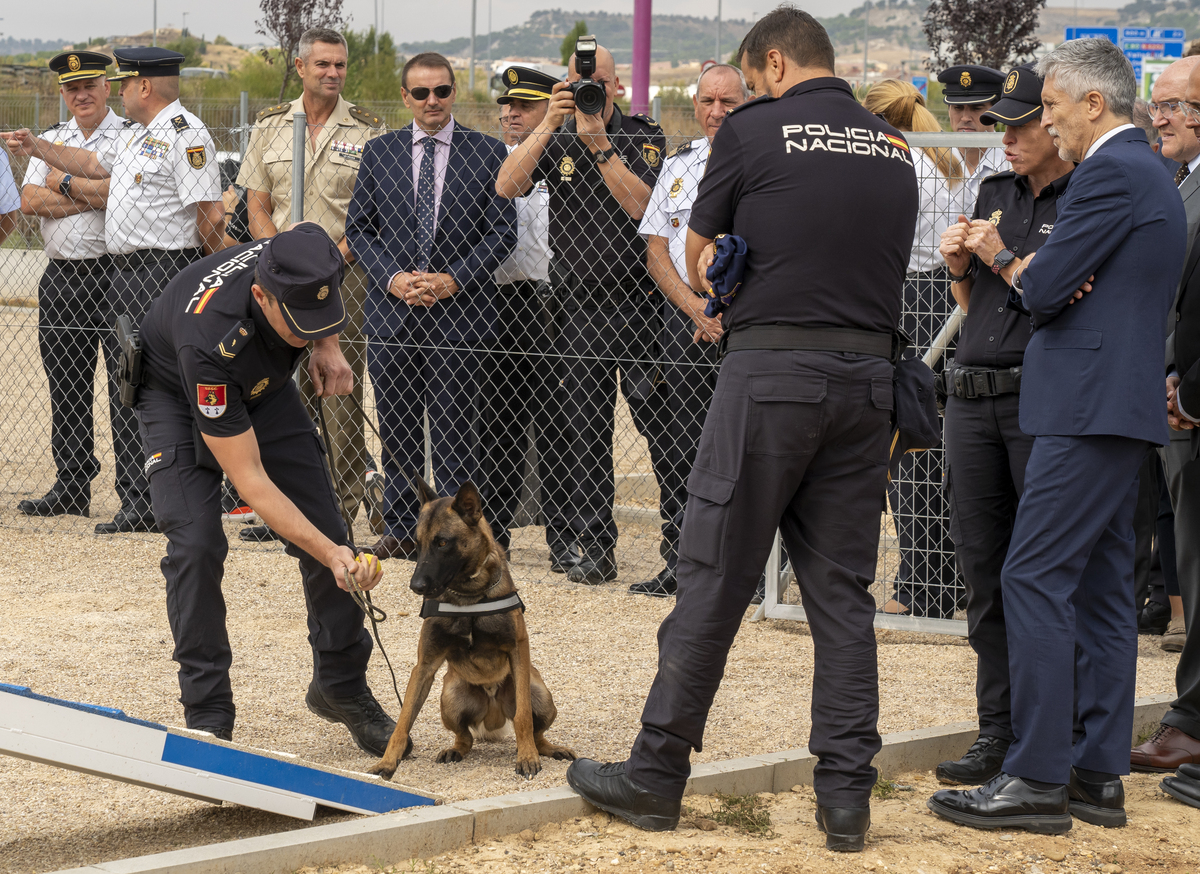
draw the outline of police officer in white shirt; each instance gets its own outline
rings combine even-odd
[[[106,337],[105,306],[111,263],[105,244],[105,210],[108,180],[73,180],[36,158],[30,158],[22,188],[22,210],[39,217],[48,265],[39,284],[39,351],[48,382],[51,414],[51,448],[56,470],[55,484],[41,499],[20,501],[17,509],[28,516],[90,515],[91,482],[101,469],[95,454],[93,413],[94,385],[99,345]],[[63,100],[73,117],[44,131],[42,138],[53,143],[92,150],[104,164],[114,164],[122,121],[106,104],[111,89],[106,79],[109,57],[96,51],[63,52],[50,60],[48,66],[57,75]],[[122,410],[114,378],[109,381],[110,414],[115,421]],[[104,354],[108,371],[116,369],[116,351],[109,342]]]
[[[721,321],[704,315],[707,298],[690,288],[685,253],[689,215],[709,154],[711,142],[727,113],[750,98],[741,70],[728,64],[709,64],[701,70],[693,99],[695,118],[705,135],[677,148],[665,161],[638,229],[647,240],[647,266],[663,295],[663,374],[669,390],[669,419],[671,455],[667,479],[674,513],[663,551],[667,566],[652,580],[631,585],[630,592],[662,597],[676,593],[677,543],[687,501],[686,484],[717,378],[716,344],[722,334]]]
[[[15,226],[21,204],[20,197],[11,169],[7,153],[0,153],[0,243],[4,242]]]
[[[224,212],[212,138],[198,118],[185,110],[179,102],[179,72],[184,55],[161,48],[144,47],[114,49],[122,102],[127,116],[114,163],[108,166],[92,151],[53,144],[20,131],[5,136],[10,148],[41,159],[68,175],[63,184],[69,189],[79,180],[109,180],[105,247],[114,260],[106,307],[109,327],[114,327],[118,316],[128,314],[135,326],[170,279],[187,264],[223,246]],[[143,454],[133,411],[123,408],[113,422],[117,492],[122,505],[112,521],[96,525],[96,534],[155,530],[147,480],[142,471]]]
[[[482,412],[481,446],[486,512],[498,542],[507,550],[519,514],[530,426],[534,423],[541,490],[540,506],[548,545],[571,542],[573,538],[563,510],[569,496],[560,493],[568,478],[557,448],[563,445],[562,402],[555,403],[555,366],[544,356],[552,349],[557,317],[548,280],[552,252],[549,245],[549,195],[546,182],[541,180],[523,197],[514,198],[518,223],[516,248],[494,273],[498,287],[496,340],[488,371]],[[543,121],[556,77],[531,68],[511,66],[501,74],[506,90],[499,96],[501,135],[510,153]]]
[[[978,65],[956,65],[948,68],[938,75],[938,79],[943,85],[943,100],[947,106],[952,131],[966,133],[995,132],[995,123],[986,124],[980,119],[999,99],[1005,76],[998,70]],[[958,202],[967,216],[972,214],[982,180],[993,174],[1009,169],[1001,147],[969,148],[961,147],[956,150],[962,164],[964,183],[956,192]]]

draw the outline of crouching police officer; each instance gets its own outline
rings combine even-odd
[[[776,528],[781,528],[807,613],[815,647],[810,749],[819,758],[814,770],[818,823],[831,850],[861,850],[869,823],[869,798],[878,776],[870,761],[878,750],[878,675],[871,584],[875,575],[892,417],[895,335],[917,215],[918,191],[908,146],[898,131],[856,103],[849,85],[834,75],[834,50],[827,33],[811,15],[784,4],[756,22],[738,51],[748,85],[761,97],[730,112],[714,137],[710,159],[689,219],[688,266],[692,288],[703,287],[698,259],[721,233],[741,236],[748,250],[743,284],[722,319],[727,349],[687,486],[689,496],[679,546],[677,604],[659,630],[659,669],[641,717],[642,728],[627,762],[607,765],[581,758],[567,770],[568,781],[586,800],[645,829],[671,829],[678,821],[692,750],[702,749],[703,731],[732,644],[765,566]],[[861,216],[872,216],[868,253],[850,252],[862,238]],[[812,203],[839,203],[837,210],[808,208]]]
[[[236,246],[186,267],[153,303],[141,326],[143,372],[138,413],[155,518],[169,545],[162,563],[186,724],[230,740],[235,716],[229,673],[231,658],[221,586],[227,544],[221,523],[222,468],[255,512],[287,542],[287,553],[300,560],[315,672],[305,700],[310,711],[328,720],[345,723],[360,749],[381,756],[394,727],[366,685],[365,672],[372,647],[359,608],[347,590],[351,577],[365,591],[375,586],[382,574],[377,563],[359,564],[349,542],[314,425],[301,400],[291,373],[311,342],[309,372],[318,397],[351,392],[353,375],[338,346],[338,333],[348,320],[339,288],[344,264],[336,245],[319,225],[305,222],[270,239]]]

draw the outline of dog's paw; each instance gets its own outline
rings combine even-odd
[[[517,774],[526,778],[531,779],[539,773],[541,769],[539,758],[535,756],[532,760],[519,760],[515,769]]]
[[[440,764],[447,764],[459,762],[463,760],[463,755],[456,749],[452,747],[440,752],[435,761]]]
[[[395,772],[396,768],[396,764],[389,764],[385,761],[382,761],[368,769],[368,773],[379,776],[386,780],[391,780]]]
[[[549,753],[550,757],[559,760],[575,761],[577,757],[574,751],[565,747],[558,747]]]

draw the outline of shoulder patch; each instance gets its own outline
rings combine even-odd
[[[258,114],[255,120],[260,122],[266,119],[274,116],[281,115],[291,106],[290,102],[275,105],[262,110]]]
[[[214,350],[215,354],[226,359],[231,359],[236,357],[255,335],[255,324],[253,319],[246,319],[237,323],[225,336]]]
[[[174,128],[178,133],[189,128],[190,126],[184,115],[180,114],[172,118],[171,122]]]
[[[635,113],[630,116],[653,128],[661,130],[661,127],[654,119],[643,113]]]
[[[380,128],[384,125],[382,118],[370,111],[357,106],[352,106],[349,111],[351,116],[357,120],[373,128]]]
[[[672,158],[678,155],[686,154],[693,150],[693,145],[692,141],[688,141],[669,152],[668,157]]]

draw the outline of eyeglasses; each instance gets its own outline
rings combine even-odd
[[[428,99],[431,89],[427,87],[418,86],[411,89],[407,89],[410,95],[417,101],[424,101]],[[432,89],[432,93],[439,99],[446,99],[453,93],[454,85],[444,84],[436,86]]]
[[[1156,119],[1160,117],[1166,120],[1170,120],[1175,112],[1179,112],[1185,121],[1190,119],[1200,121],[1200,107],[1196,107],[1182,101],[1175,102],[1147,103],[1147,110],[1151,118]]]

